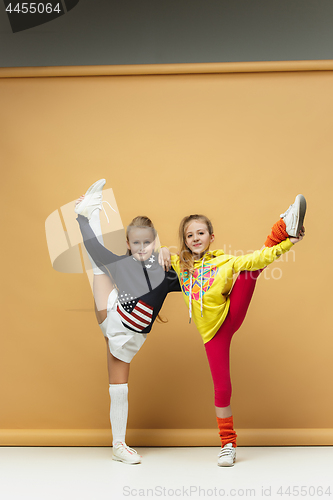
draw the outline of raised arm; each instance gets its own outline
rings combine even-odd
[[[113,253],[109,250],[104,247],[97,239],[95,234],[90,226],[87,218],[81,215],[78,215],[77,220],[79,224],[83,239],[86,250],[97,265],[104,273],[105,271],[104,266],[108,266],[108,265],[120,260],[126,258],[126,256],[119,256]]]
[[[261,250],[256,251],[252,253],[241,256],[235,258],[233,264],[233,269],[235,273],[242,271],[253,271],[261,269],[273,262],[278,258],[284,253],[288,251],[293,247],[293,244],[288,237],[287,239],[276,245],[271,247],[265,247]]]

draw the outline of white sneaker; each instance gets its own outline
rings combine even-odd
[[[280,215],[280,216],[284,221],[286,225],[286,231],[288,235],[294,237],[298,237],[301,229],[302,228],[306,210],[306,202],[305,197],[301,194],[297,195],[294,203],[288,208],[286,212]]]
[[[141,456],[133,449],[129,447],[123,442],[117,442],[113,447],[113,454],[112,459],[118,461],[119,461],[130,464],[137,464],[141,463],[142,456]]]
[[[89,188],[85,194],[84,198],[81,202],[77,204],[74,210],[77,214],[84,216],[90,219],[93,211],[97,208],[101,210],[102,206],[102,190],[106,182],[106,179],[100,179],[91,186]]]
[[[237,448],[233,447],[232,443],[227,443],[220,451],[218,457],[218,466],[233,466],[235,462],[236,456],[236,449]]]

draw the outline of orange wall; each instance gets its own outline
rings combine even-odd
[[[331,199],[332,177],[333,71],[295,72],[36,78],[0,78],[2,185],[2,297],[1,334],[0,393],[1,404],[0,429],[109,429],[109,403],[105,343],[94,317],[91,291],[85,274],[62,274],[52,269],[45,238],[45,221],[52,212],[75,199],[94,181],[104,176],[113,190],[124,225],[138,214],[148,214],[155,223],[162,243],[176,248],[178,223],[185,214],[203,212],[213,220],[216,238],[213,248],[224,248],[227,253],[260,249],[273,223],[300,192],[307,197],[306,239],[293,249],[294,253],[269,267],[261,277],[245,323],[235,337],[232,346],[233,407],[236,427],[244,429],[293,428],[331,428],[333,416],[331,353],[333,349],[331,312],[333,271],[330,259],[332,214]],[[215,429],[212,382],[202,343],[194,325],[188,325],[188,314],[181,294],[171,294],[161,313],[170,321],[165,325],[157,324],[131,365],[129,429]]]

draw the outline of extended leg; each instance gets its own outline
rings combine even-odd
[[[107,303],[109,295],[114,287],[110,274],[106,266],[100,262],[101,258],[105,259],[104,263],[110,260],[110,256],[111,252],[104,247],[99,215],[100,212],[99,207],[92,211],[89,221],[86,217],[78,215],[77,221],[78,220],[86,248],[88,256],[91,262],[94,276],[93,283],[93,292],[95,303],[95,311],[98,322],[100,324],[106,319],[107,313]]]

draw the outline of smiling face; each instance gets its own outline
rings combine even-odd
[[[210,234],[207,227],[206,223],[200,220],[192,220],[185,229],[185,241],[187,246],[194,256],[194,257],[199,259],[209,248],[210,244],[214,241],[214,234]]]
[[[131,253],[134,258],[138,260],[143,261],[149,259],[153,252],[155,247],[155,242],[154,233],[152,228],[144,228],[132,227],[128,234],[127,246]]]

